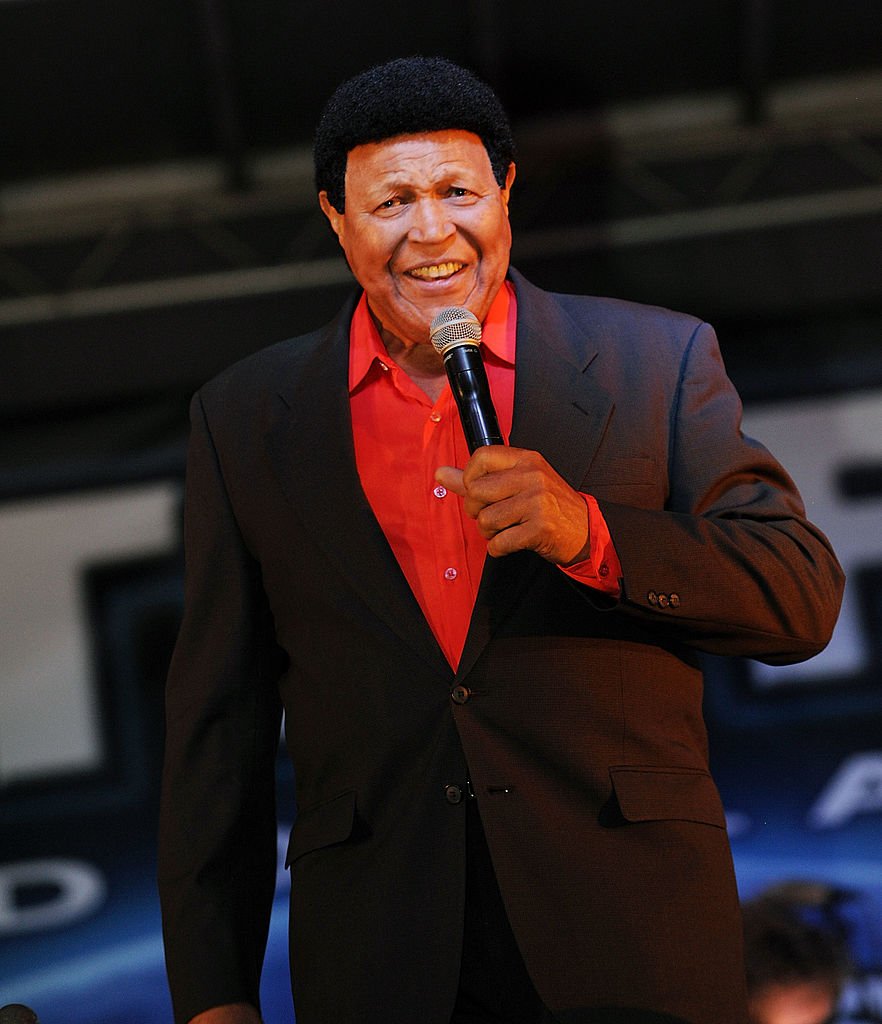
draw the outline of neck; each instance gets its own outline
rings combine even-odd
[[[395,336],[381,329],[381,338],[390,357],[433,402],[437,401],[444,389],[447,379],[442,357],[431,344],[424,343],[408,345]]]
[[[443,391],[446,381],[446,373],[442,357],[434,348],[428,339],[428,330],[426,340],[415,342],[406,341],[384,327],[369,306],[370,314],[378,331],[382,342],[389,356],[433,402],[437,401]]]

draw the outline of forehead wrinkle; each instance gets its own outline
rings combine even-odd
[[[415,158],[409,162],[415,166],[411,169],[407,166],[408,160],[402,161],[399,167],[370,176],[372,181],[380,188],[430,190],[442,184],[448,184],[455,180],[464,180],[469,177],[476,176],[474,171],[460,161],[448,159],[427,169],[419,168],[420,158]]]
[[[456,179],[467,182],[474,188],[487,174],[495,182],[489,158],[481,138],[465,133],[431,133],[426,137],[399,137],[388,143],[366,143],[350,152],[346,170],[346,179],[364,189],[370,194],[391,188],[429,190],[441,184],[450,184]],[[459,148],[459,152],[439,152],[439,142],[442,148],[447,141]]]

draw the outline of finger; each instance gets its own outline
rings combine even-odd
[[[475,507],[473,516],[476,520],[479,531],[486,540],[523,522],[529,515],[529,508],[525,507],[523,499],[518,496],[512,496],[494,502],[482,503],[474,499],[466,498],[466,510],[472,502]]]
[[[523,549],[532,550],[547,560],[560,564],[572,563],[583,551],[588,541],[588,519],[587,506],[580,495],[575,503],[560,504],[557,495],[538,495],[536,500],[524,500],[524,495],[488,506],[479,513],[477,521],[480,532],[488,541],[488,553],[497,556]]]
[[[454,467],[446,466],[442,466],[437,468],[434,477],[436,481],[450,491],[462,497],[466,496],[466,488],[463,479],[463,471]]]
[[[531,549],[527,537],[527,532],[521,523],[487,537],[487,554],[495,558],[511,554],[517,551]]]
[[[547,560],[556,562],[560,560],[557,556],[557,539],[555,535],[537,528],[535,523],[527,521],[513,524],[488,538],[487,552],[494,557],[499,557],[523,550],[530,550]]]
[[[483,476],[513,468],[521,461],[525,452],[521,449],[513,448],[506,446],[481,446],[472,455],[464,470],[466,486]]]
[[[488,503],[488,501],[469,492],[465,484],[463,471],[454,467],[442,466],[435,471],[435,480],[449,491],[463,498],[463,509],[468,517],[475,519]]]

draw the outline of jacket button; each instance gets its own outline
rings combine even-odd
[[[676,593],[672,593],[670,596],[670,606],[676,608],[680,606],[680,596]]]
[[[654,590],[650,590],[647,595],[647,599],[649,603],[656,606],[659,602],[658,594]]]
[[[463,792],[462,787],[454,784],[450,784],[445,787],[444,792],[447,802],[454,805],[462,802],[463,798]]]
[[[598,575],[602,578],[607,577],[609,573],[609,569],[608,565],[604,562],[599,566],[598,571]]]
[[[456,685],[451,692],[451,697],[454,702],[461,705],[466,703],[470,699],[471,691],[466,687],[462,685]]]
[[[669,604],[669,599],[668,595],[664,594],[658,594],[658,603],[659,607],[666,608]]]

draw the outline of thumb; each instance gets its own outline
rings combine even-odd
[[[437,482],[459,496],[465,496],[465,488],[463,484],[463,471],[454,467],[446,466],[442,466],[437,469],[434,476]]]

